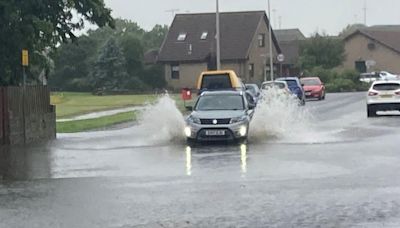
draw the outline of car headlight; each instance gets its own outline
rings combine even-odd
[[[188,122],[197,124],[201,124],[201,123],[200,119],[192,116],[189,116],[187,119]]]
[[[247,120],[247,116],[244,115],[244,116],[232,118],[230,121],[230,125],[231,124],[242,122]]]
[[[239,132],[240,136],[244,137],[245,136],[247,135],[247,127],[245,126],[241,126]]]
[[[186,128],[185,126],[184,132],[186,137],[190,137],[191,135],[191,128],[187,126]]]

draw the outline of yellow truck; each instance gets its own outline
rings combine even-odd
[[[246,90],[245,86],[241,80],[236,74],[234,71],[230,70],[221,70],[217,71],[206,71],[201,73],[198,79],[197,85],[197,89],[199,93],[200,94],[205,91],[228,90],[237,90],[244,91]]]

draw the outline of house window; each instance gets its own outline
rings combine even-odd
[[[249,70],[248,68],[249,72],[249,77],[254,77],[254,64],[249,64]]]
[[[177,41],[185,41],[187,36],[187,33],[183,32],[179,33],[179,34],[177,38]]]
[[[202,40],[206,40],[208,35],[208,32],[206,31],[204,32],[203,32],[200,38]]]
[[[261,47],[265,47],[265,34],[259,34],[258,37],[258,46]]]
[[[173,79],[177,79],[177,81],[180,77],[180,69],[179,64],[174,64],[176,65],[171,65],[171,78]]]

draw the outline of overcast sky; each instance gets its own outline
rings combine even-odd
[[[281,28],[299,28],[307,37],[316,31],[325,32],[334,35],[341,31],[346,25],[356,23],[363,23],[364,19],[364,2],[367,2],[367,25],[388,24],[400,24],[400,0],[293,0],[271,0],[271,9],[275,9],[275,13],[271,13],[273,28],[279,28],[279,18],[281,18]],[[165,24],[170,25],[173,17],[171,13],[166,11],[173,9],[179,9],[178,13],[186,13],[211,12],[215,11],[215,0],[109,0],[105,0],[107,6],[113,10],[113,16],[131,20],[137,22],[139,25],[147,30],[152,28],[156,24]],[[263,10],[267,10],[267,0],[220,0],[220,5],[221,11],[234,11]]]

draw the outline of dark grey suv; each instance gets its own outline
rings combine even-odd
[[[195,108],[189,107],[193,112],[186,118],[185,134],[189,142],[196,141],[242,141],[247,139],[250,121],[251,121],[254,111],[254,105],[249,103],[246,98],[246,93],[241,91],[215,91],[213,92],[203,92],[199,97],[194,107]]]

